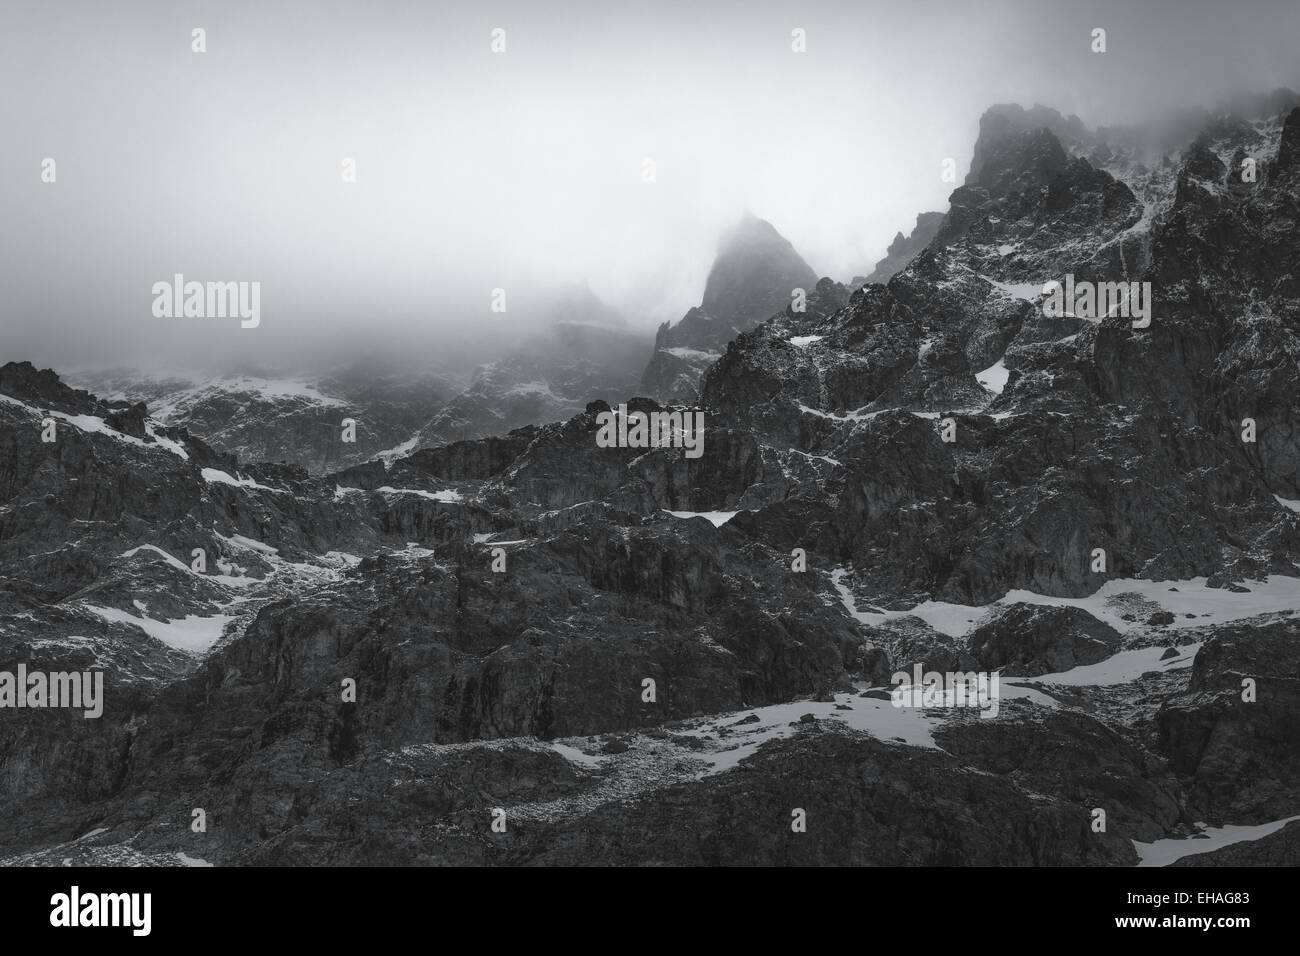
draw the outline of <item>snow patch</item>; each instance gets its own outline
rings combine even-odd
[[[962,636],[992,608],[1016,603],[1079,608],[1122,632],[1140,629],[1140,620],[1158,609],[1174,614],[1174,621],[1166,627],[1174,630],[1225,623],[1266,614],[1300,610],[1300,578],[1273,574],[1264,582],[1250,582],[1248,591],[1239,593],[1223,588],[1208,588],[1206,577],[1168,581],[1150,581],[1135,579],[1112,579],[1090,596],[1079,598],[1049,596],[1015,588],[988,606],[975,607],[928,600],[906,611],[858,612],[852,593],[843,581],[848,569],[838,568],[832,572],[832,581],[850,615],[863,623],[878,626],[891,620],[914,615],[948,636]],[[1138,619],[1133,621],[1124,619],[1124,614]]]
[[[700,350],[684,347],[674,347],[661,350],[678,358],[690,361],[713,360],[719,357],[721,353],[717,352]]]
[[[945,718],[939,710],[895,706],[888,700],[861,697],[855,694],[837,694],[832,702],[796,701],[711,717],[694,726],[676,733],[700,739],[707,749],[722,745],[730,749],[691,751],[690,757],[708,763],[707,775],[732,769],[768,742],[793,736],[803,714],[811,714],[818,720],[837,720],[850,729],[865,732],[884,742],[938,750],[932,734],[934,727],[942,723]],[[737,720],[750,714],[757,715],[759,721],[746,725],[737,725]],[[718,732],[724,727],[730,732],[724,736]],[[847,710],[837,709],[837,705],[848,706]]]
[[[156,407],[151,406],[154,417],[166,422],[184,414],[187,410],[206,400],[244,394],[250,395],[253,399],[268,402],[296,400],[325,407],[345,408],[348,402],[325,394],[312,385],[302,381],[286,379],[268,379],[242,375],[238,376],[211,378],[197,385],[171,393],[164,401],[156,403]]]
[[[1009,373],[1005,365],[1005,357],[1000,359],[991,366],[976,374],[976,379],[979,384],[995,394],[1001,394],[1004,389],[1009,377]]]
[[[191,615],[174,621],[165,622],[143,617],[137,617],[127,612],[112,608],[84,605],[85,609],[109,622],[135,625],[145,631],[148,635],[173,648],[193,654],[200,654],[210,649],[221,637],[226,625],[236,618],[231,615],[216,615],[205,617]]]
[[[823,461],[834,466],[842,466],[842,462],[828,456],[820,455],[815,455],[806,452],[799,449],[791,448],[790,451],[811,460]]]
[[[104,435],[117,441],[140,448],[162,450],[176,455],[187,461],[189,457],[183,446],[173,440],[157,435],[151,422],[146,422],[145,428],[146,434],[155,440],[149,442],[121,432],[109,426],[103,418],[89,415],[71,415],[58,411],[43,412],[35,407],[4,394],[0,394],[0,401],[24,409],[36,418],[52,417],[72,425],[82,431]]]
[[[242,550],[259,552],[268,555],[278,555],[278,549],[258,540],[238,534],[226,536],[216,532],[216,536],[232,547]]]
[[[529,382],[516,384],[503,393],[503,397],[518,396],[533,396],[547,398],[559,402],[565,401],[561,396],[557,396],[551,389],[548,383],[542,382]]]
[[[201,472],[203,479],[209,483],[217,483],[240,487],[283,493],[283,490],[264,485],[251,478],[236,478],[224,471],[217,469],[204,467]]]
[[[234,566],[219,559],[216,561],[218,568],[224,573],[211,575],[195,572],[192,568],[162,549],[152,545],[141,545],[120,554],[128,559],[143,551],[149,551],[161,556],[170,567],[188,574],[195,574],[210,581],[233,587],[246,587],[255,583],[260,583],[258,579],[241,575],[237,576],[230,573],[236,570]],[[135,606],[143,613],[147,608],[138,601],[134,601]]]
[[[463,501],[463,496],[458,492],[452,489],[446,489],[435,492],[413,489],[400,489],[389,486],[384,486],[377,489],[378,492],[385,494],[410,494],[445,503],[458,503]]]
[[[1054,597],[1023,590],[1010,590],[997,604],[1020,602],[1044,605],[1079,607],[1120,631],[1135,629],[1136,623],[1124,620],[1122,615],[1129,612],[1134,601],[1156,606],[1175,615],[1175,621],[1168,627],[1176,629],[1226,623],[1263,614],[1300,609],[1300,578],[1272,575],[1264,582],[1250,582],[1248,591],[1239,593],[1223,588],[1208,588],[1206,577],[1158,582],[1134,579],[1108,580],[1095,594],[1081,598]]]
[[[141,551],[150,551],[164,558],[168,565],[178,570],[189,573],[191,569],[181,561],[162,549],[152,545],[141,545],[124,552],[119,556],[127,558],[133,557]]]
[[[887,410],[879,410],[865,413],[859,410],[840,415],[812,408],[801,403],[797,403],[797,407],[803,412],[831,420],[842,422],[854,422],[870,420]]]
[[[599,767],[602,761],[601,756],[590,755],[572,746],[556,742],[551,742],[552,749],[571,762],[590,767]]]
[[[145,426],[146,433],[150,436],[159,447],[172,453],[185,460],[189,460],[189,456],[183,445],[172,439],[157,434],[155,430],[152,422],[147,422]]]
[[[702,512],[680,511],[670,511],[663,509],[675,517],[684,519],[698,517],[702,517],[710,521],[715,527],[719,527],[733,518],[740,511],[716,511]]]
[[[1097,663],[1075,667],[1067,671],[1027,678],[1014,678],[1018,681],[1047,683],[1068,686],[1112,686],[1133,681],[1151,671],[1165,671],[1186,668],[1192,665],[1196,654],[1202,645],[1198,643],[1180,650],[1179,656],[1168,660],[1160,660],[1166,649],[1164,645],[1119,652],[1111,657]]]
[[[1300,816],[1292,816],[1278,821],[1252,826],[1229,826],[1203,829],[1201,837],[1187,838],[1168,838],[1149,843],[1132,841],[1139,858],[1138,867],[1149,867],[1166,866],[1186,856],[1209,852],[1238,843],[1258,840],[1274,833],[1291,823],[1300,820]]]
[[[1043,288],[1044,282],[1027,282],[1011,283],[1001,282],[982,275],[979,277],[1010,297],[1032,302],[1044,295]]]
[[[926,601],[909,610],[897,611],[864,612],[857,609],[855,599],[850,589],[842,582],[848,570],[837,567],[831,574],[832,584],[837,590],[846,609],[855,620],[868,625],[879,626],[889,621],[907,617],[918,617],[933,629],[949,636],[961,636],[971,629],[974,623],[989,613],[989,607],[959,605],[946,602]]]
[[[405,457],[414,451],[419,439],[417,434],[406,441],[394,447],[372,455],[370,460],[382,460],[387,471],[395,459]],[[336,501],[339,495],[336,490]]]

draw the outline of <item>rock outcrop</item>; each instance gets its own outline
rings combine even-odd
[[[691,309],[675,324],[663,323],[656,334],[654,353],[641,378],[641,393],[664,402],[690,405],[695,399],[701,372],[715,360],[729,341],[791,304],[794,289],[810,290],[816,285],[817,277],[789,243],[767,222],[748,214],[720,240],[719,251],[710,271],[700,306]]]

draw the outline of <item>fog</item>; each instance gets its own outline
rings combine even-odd
[[[865,272],[921,210],[946,209],[951,186],[938,173],[946,156],[965,174],[983,110],[998,102],[1042,103],[1097,123],[1135,122],[1177,106],[1211,106],[1236,92],[1300,86],[1300,4],[1279,2],[995,2],[657,3],[197,2],[45,2],[0,7],[0,360],[27,359],[58,368],[116,364],[190,367],[231,361],[304,366],[362,353],[389,354],[429,364],[479,360],[521,340],[567,286],[584,284],[647,331],[698,303],[720,232],[747,210],[772,222],[818,273],[844,280]],[[151,286],[178,273],[189,279],[261,282],[261,324],[242,329],[237,318],[155,318]],[[1107,53],[1090,51],[1092,28],[1107,30]],[[206,29],[206,53],[191,52],[192,28]],[[790,50],[794,28],[806,30],[806,53]],[[343,158],[355,159],[356,182],[341,182]],[[496,288],[506,289],[506,313],[489,310]],[[505,53],[490,51],[494,28],[505,29]],[[40,181],[46,157],[57,163],[55,183]]]

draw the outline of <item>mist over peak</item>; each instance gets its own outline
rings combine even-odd
[[[818,278],[790,242],[765,220],[746,214],[738,223],[725,233],[710,271],[700,305],[703,310],[716,318],[729,323],[740,317],[758,313],[779,311],[789,299],[795,287],[811,288]]]
[[[1004,0],[985,10],[939,2],[748,4],[743,16],[725,5],[608,11],[590,3],[497,5],[490,13],[398,3],[377,16],[295,0],[269,6],[238,0],[192,13],[155,0],[114,12],[95,2],[8,6],[0,15],[0,79],[12,93],[0,102],[0,171],[5,213],[0,250],[5,315],[0,352],[54,366],[330,367],[360,351],[450,369],[485,363],[548,322],[565,289],[585,285],[632,328],[650,332],[701,302],[721,238],[743,218],[773,223],[815,272],[845,281],[883,258],[897,233],[910,234],[920,212],[945,209],[955,184],[940,175],[946,161],[965,176],[986,123],[1041,124],[1063,136],[1102,129],[1177,127],[1155,138],[1157,152],[1210,109],[1283,108],[1300,84],[1289,38],[1300,32],[1300,11],[1282,0],[1225,5],[1206,1],[1073,4]],[[154,318],[150,286],[177,273],[197,281],[259,281],[262,319],[254,330],[224,319]],[[1106,29],[1106,53],[1091,52],[1091,32]],[[206,29],[205,53],[189,47],[194,26]],[[42,182],[45,160],[57,163],[57,182]],[[492,30],[500,28],[508,41],[493,53]],[[807,39],[798,52],[790,39],[796,27]]]

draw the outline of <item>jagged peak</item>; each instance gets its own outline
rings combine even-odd
[[[35,405],[80,414],[94,413],[100,408],[101,401],[89,392],[67,386],[53,369],[47,368],[38,370],[30,361],[12,362],[0,366],[0,392],[13,398]]]
[[[987,168],[1018,148],[1026,135],[1031,133],[1041,141],[1045,132],[1056,144],[1063,155],[1069,148],[1078,149],[1087,146],[1090,136],[1088,129],[1076,115],[1064,117],[1059,111],[1037,104],[1029,110],[1015,104],[998,104],[985,111],[980,120],[980,132],[974,148],[970,170],[966,179],[967,184],[984,182]]]
[[[914,227],[909,234],[898,231],[887,249],[886,256],[878,261],[867,276],[854,279],[853,284],[858,286],[864,282],[886,282],[905,267],[916,255],[930,243],[940,227],[946,214],[942,212],[922,212],[917,215]]]
[[[791,244],[772,224],[747,210],[736,223],[722,235],[707,281],[700,307],[709,315],[726,321],[751,320],[765,317],[780,308],[793,286],[813,287],[817,276]]]

